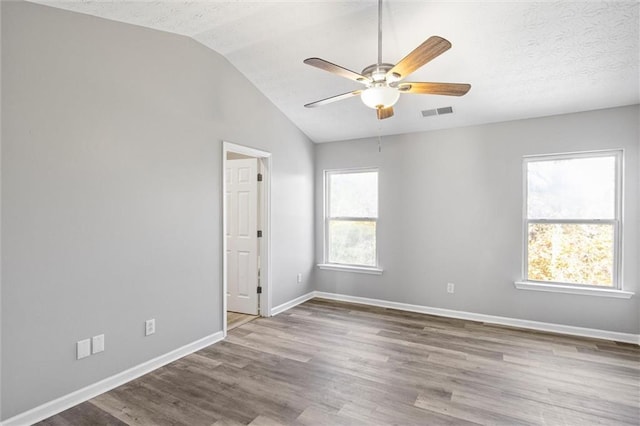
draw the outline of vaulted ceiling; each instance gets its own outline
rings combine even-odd
[[[119,21],[189,36],[223,55],[280,109],[283,113],[315,142],[322,142],[438,129],[574,112],[640,103],[640,36],[639,1],[551,1],[529,2],[385,0],[383,7],[383,62],[395,63],[430,36],[438,35],[449,40],[453,47],[412,75],[411,81],[459,82],[472,84],[471,92],[462,97],[403,94],[395,108],[395,116],[382,121],[356,97],[317,108],[303,108],[306,103],[360,88],[360,84],[303,64],[304,58],[319,57],[358,72],[377,60],[377,0],[210,1],[173,0],[87,1],[38,0],[34,2]],[[423,117],[420,111],[450,106],[454,114]]]

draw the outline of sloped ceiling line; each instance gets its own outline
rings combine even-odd
[[[640,103],[639,1],[458,2],[385,0],[383,26],[383,61],[394,63],[431,35],[440,35],[453,43],[451,49],[412,75],[413,81],[469,82],[473,89],[462,98],[402,94],[394,117],[378,123],[375,115],[356,98],[309,110],[303,104],[358,88],[354,83],[304,65],[304,58],[316,56],[358,71],[377,60],[377,0],[216,1],[168,0],[140,1],[85,1],[33,0],[42,4],[191,37],[224,56],[315,142],[323,142],[431,130],[598,109]],[[452,105],[456,113],[433,120],[422,120],[421,111],[445,105]]]

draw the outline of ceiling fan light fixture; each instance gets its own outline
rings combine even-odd
[[[400,94],[397,89],[384,85],[378,85],[380,86],[375,86],[365,89],[361,94],[361,98],[364,104],[373,109],[392,107],[398,101]]]

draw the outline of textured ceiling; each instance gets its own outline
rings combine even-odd
[[[320,142],[439,129],[573,112],[640,103],[639,42],[639,1],[524,2],[454,1],[385,1],[383,11],[383,62],[395,63],[433,34],[449,39],[453,47],[412,75],[409,80],[470,83],[472,90],[464,97],[403,94],[395,108],[396,116],[379,122],[373,109],[366,108],[357,97],[312,109],[303,108],[304,104],[362,87],[356,83],[302,64],[306,57],[319,57],[359,72],[377,59],[377,0],[327,1],[167,1],[86,1],[39,0],[35,2],[124,22],[189,36],[223,55],[315,142]],[[421,110],[453,106],[454,114],[423,118]]]

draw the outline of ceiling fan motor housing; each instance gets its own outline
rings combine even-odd
[[[384,81],[386,80],[388,71],[392,69],[394,65],[386,63],[380,64],[373,64],[367,67],[363,70],[361,74],[366,77],[370,79],[374,82]]]

